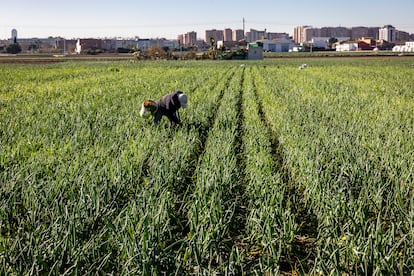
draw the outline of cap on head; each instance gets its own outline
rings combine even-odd
[[[178,99],[180,103],[181,107],[186,108],[187,108],[188,96],[185,94],[183,93],[178,95]]]

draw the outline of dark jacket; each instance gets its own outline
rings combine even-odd
[[[158,124],[162,117],[163,116],[167,116],[170,121],[176,123],[176,124],[180,124],[180,120],[178,116],[177,115],[177,111],[181,106],[180,101],[179,103],[178,95],[183,93],[184,92],[178,90],[174,92],[166,95],[156,102],[158,106],[157,112],[155,113],[154,120],[154,124]]]

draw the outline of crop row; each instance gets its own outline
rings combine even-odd
[[[290,188],[283,175],[283,157],[278,151],[277,138],[269,127],[268,122],[263,113],[261,102],[258,97],[253,68],[246,69],[243,87],[243,149],[245,168],[245,174],[246,196],[249,200],[247,221],[248,235],[250,241],[254,241],[256,248],[247,254],[259,254],[262,264],[262,269],[276,273],[285,268],[280,265],[291,263],[291,258],[295,255],[294,241],[298,234],[299,228],[296,217],[293,198],[288,194]]]
[[[186,264],[184,250],[189,229],[187,215],[190,207],[188,203],[190,195],[194,188],[192,183],[193,173],[197,164],[194,163],[198,152],[202,151],[204,128],[209,128],[209,120],[196,124],[192,122],[193,116],[207,118],[212,116],[215,102],[220,96],[228,75],[221,80],[212,81],[212,85],[199,89],[191,94],[192,114],[182,114],[182,117],[189,121],[188,125],[175,131],[162,128],[151,128],[150,140],[160,135],[162,140],[149,155],[146,161],[147,166],[143,175],[141,184],[145,189],[136,194],[130,201],[128,208],[116,222],[117,243],[122,250],[121,270],[126,273],[135,273],[154,274],[177,272],[184,271]],[[208,98],[203,100],[206,92],[210,94]]]

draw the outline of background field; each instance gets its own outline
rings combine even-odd
[[[141,274],[193,274],[306,273],[393,274],[410,275],[414,269],[414,58],[379,58],[309,59],[280,59],[252,62],[201,62],[68,61],[56,63],[0,64],[0,274],[84,274],[88,273]],[[179,88],[189,94],[189,108],[180,111],[184,126],[172,129],[165,118],[158,127],[151,127],[151,122],[139,118],[139,108],[144,98],[156,99]],[[297,69],[303,62],[309,65],[305,70]]]

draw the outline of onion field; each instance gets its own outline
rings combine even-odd
[[[412,275],[414,270],[414,58],[296,58],[259,61],[68,61],[56,63],[0,63],[0,275],[83,275],[87,274],[142,275],[242,275],[309,274]],[[157,127],[139,116],[140,104],[147,99],[156,100],[178,88],[189,95],[188,108],[178,111],[184,125],[172,128],[165,116]],[[303,70],[298,69],[303,62],[309,65]]]

